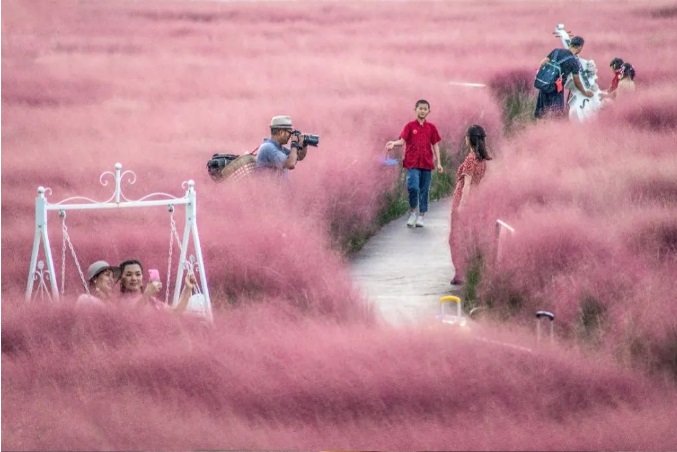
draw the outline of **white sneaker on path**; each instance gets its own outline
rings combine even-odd
[[[407,226],[411,228],[416,226],[418,216],[416,212],[411,212],[410,216],[407,222]]]
[[[416,227],[424,227],[424,217],[421,215],[417,217],[415,224]]]

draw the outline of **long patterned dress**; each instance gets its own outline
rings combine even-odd
[[[459,278],[463,278],[465,273],[465,257],[462,252],[461,241],[459,237],[460,225],[459,226],[460,215],[458,211],[465,182],[465,174],[470,175],[471,179],[471,187],[475,187],[480,183],[486,172],[486,160],[478,160],[474,152],[472,150],[457,169],[456,178],[456,184],[452,199],[451,220],[451,229],[449,239],[449,244],[453,263],[455,268],[456,274]]]

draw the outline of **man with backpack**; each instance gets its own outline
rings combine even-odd
[[[592,97],[594,93],[584,87],[579,74],[582,68],[577,56],[582,50],[584,43],[584,39],[578,35],[571,39],[569,49],[555,49],[545,58],[541,61],[534,85],[539,91],[534,115],[537,119],[549,116],[560,118],[566,117],[564,98],[564,86],[570,74],[577,89],[587,97]]]

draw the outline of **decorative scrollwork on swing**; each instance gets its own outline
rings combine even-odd
[[[41,260],[37,262],[37,267],[33,275],[33,282],[37,281],[37,287],[35,291],[37,293],[37,297],[42,301],[48,300],[51,302],[53,300],[50,294],[50,290],[47,283],[51,280],[50,272],[45,269],[45,262]]]
[[[186,270],[187,271],[194,274],[199,274],[199,266],[197,261],[194,255],[191,254],[188,259],[184,261],[183,265]]]
[[[157,192],[146,195],[138,199],[130,199],[123,193],[122,188],[123,182],[130,185],[135,185],[137,177],[135,172],[131,170],[122,171],[122,165],[119,163],[115,163],[115,171],[105,171],[99,175],[99,181],[102,186],[108,187],[112,179],[115,185],[114,191],[110,197],[104,201],[99,201],[83,196],[76,196],[67,198],[53,205],[64,205],[71,204],[77,201],[85,201],[92,204],[106,204],[113,203],[118,204],[121,202],[139,202],[158,199],[164,200],[167,199],[182,199],[173,195],[162,192]],[[191,188],[195,185],[191,179],[188,184]],[[43,189],[43,193],[47,191],[51,194],[51,188]],[[185,188],[185,180],[181,186]]]
[[[108,185],[108,180],[105,180],[106,176],[110,176],[114,178],[115,184],[115,190],[112,196],[106,202],[114,201],[119,204],[121,198],[126,201],[130,201],[122,192],[121,184],[124,178],[128,177],[127,183],[132,186],[136,181],[136,175],[133,171],[127,170],[121,173],[122,166],[120,163],[116,163],[115,168],[115,173],[108,171],[102,173],[99,178],[101,185],[106,186]]]

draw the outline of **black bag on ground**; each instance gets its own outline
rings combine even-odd
[[[550,61],[539,68],[534,83],[534,87],[546,94],[549,94],[561,91],[563,81],[561,81],[558,88],[557,80],[561,79],[562,73],[561,64],[575,57],[571,53],[560,60],[555,59],[559,56],[560,52],[558,52],[554,55],[555,61]]]

